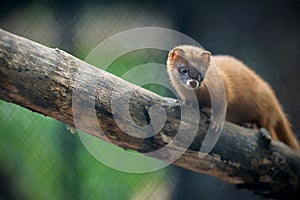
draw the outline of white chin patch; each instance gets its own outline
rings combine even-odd
[[[198,87],[199,86],[199,82],[194,80],[187,80],[185,84],[184,85],[186,88],[192,90]]]

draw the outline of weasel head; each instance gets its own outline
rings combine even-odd
[[[201,84],[204,79],[210,63],[211,57],[211,53],[200,48],[192,46],[182,45],[183,46],[178,46],[171,50],[168,55],[167,65],[168,67],[168,73],[173,84],[180,84],[188,89],[193,90],[201,86]]]

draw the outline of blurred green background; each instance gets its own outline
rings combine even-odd
[[[110,36],[119,32],[138,27],[153,26],[170,28],[189,35],[214,54],[230,54],[242,60],[254,69],[272,85],[278,97],[290,118],[296,133],[300,132],[300,124],[296,122],[300,117],[299,94],[300,32],[300,6],[297,0],[283,1],[239,1],[235,0],[223,1],[216,0],[208,1],[149,1],[120,0],[115,2],[107,1],[55,1],[5,0],[0,2],[0,28],[25,37],[50,47],[56,47],[66,51],[83,60],[97,44]],[[211,177],[188,171],[174,166],[170,166],[158,171],[144,174],[131,174],[117,171],[107,167],[91,156],[84,147],[77,134],[71,134],[66,125],[48,117],[43,116],[7,102],[0,101],[0,199],[189,199],[223,199],[262,199],[249,191],[237,189],[233,186]],[[150,62],[165,63],[166,53],[149,50],[122,58],[113,63],[109,71],[120,76],[134,66]],[[172,96],[166,89],[152,85],[148,85],[144,87],[163,95]],[[114,67],[121,65],[125,68]]]

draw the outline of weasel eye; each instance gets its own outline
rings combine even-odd
[[[184,74],[188,72],[188,68],[186,66],[182,65],[178,68],[178,71],[182,74]]]

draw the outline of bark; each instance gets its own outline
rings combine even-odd
[[[271,197],[295,197],[299,195],[300,165],[300,159],[299,152],[293,151],[287,146],[280,142],[272,140],[269,133],[264,129],[256,130],[248,129],[226,122],[220,138],[211,152],[201,160],[198,155],[199,149],[205,136],[209,123],[208,115],[201,113],[200,122],[195,121],[197,113],[193,108],[181,106],[180,102],[174,99],[165,98],[127,82],[111,74],[90,65],[58,49],[49,48],[0,29],[0,98],[5,101],[13,103],[58,120],[78,128],[97,137],[111,142],[121,147],[138,151],[143,153],[152,152],[169,144],[168,150],[157,154],[147,154],[159,159],[167,161],[183,149],[185,142],[190,138],[189,134],[181,136],[179,140],[173,141],[180,126],[186,132],[197,125],[197,135],[193,142],[181,157],[172,164],[200,173],[208,174],[219,178],[227,182],[235,184],[239,187],[251,189],[261,195]],[[149,134],[149,129],[139,128],[162,120],[166,120],[165,124],[154,136],[142,138],[135,137],[126,133],[130,132],[135,133],[138,128],[140,134]],[[161,105],[167,114],[165,119],[150,110],[152,105]],[[124,118],[126,109],[116,108],[116,113],[112,111],[112,101],[120,105],[128,105],[130,117]],[[189,115],[182,119],[180,113],[188,111]],[[117,126],[116,120],[121,120],[124,126]],[[99,125],[104,132],[99,133]]]

